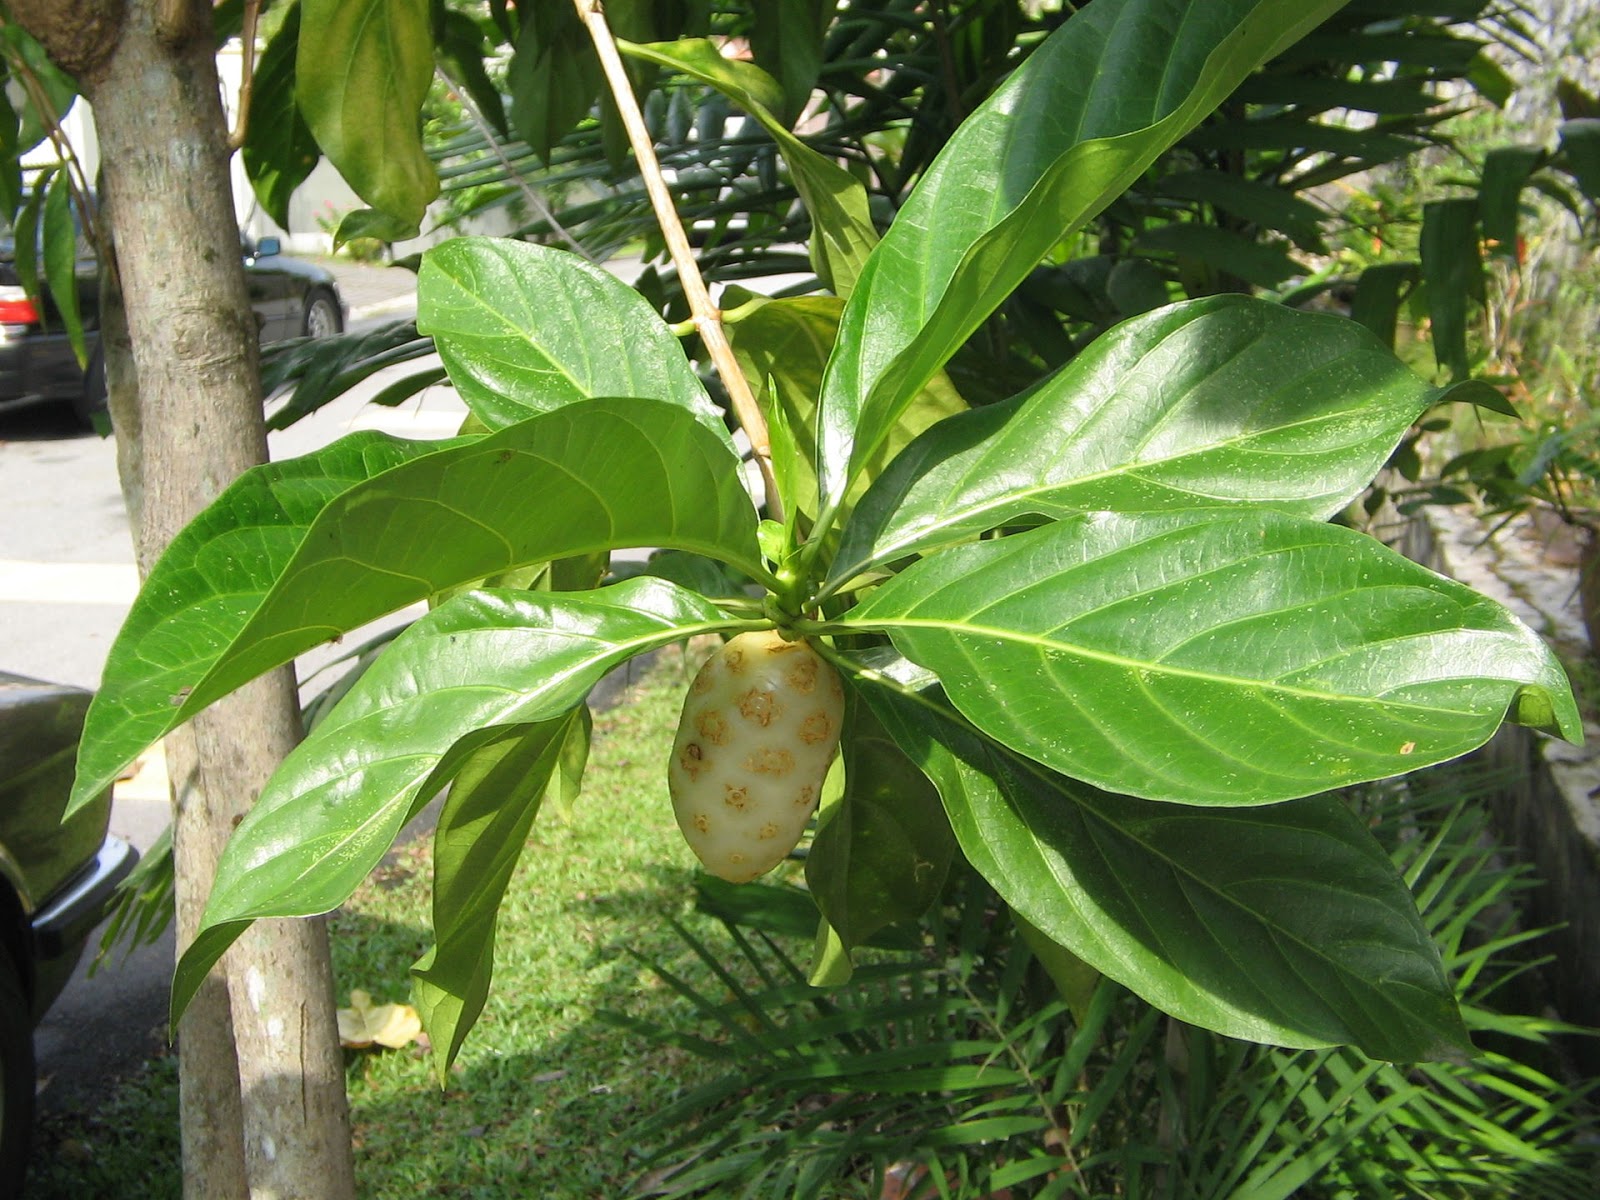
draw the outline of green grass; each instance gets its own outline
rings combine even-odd
[[[712,922],[692,911],[693,857],[674,826],[663,769],[687,673],[674,650],[612,709],[596,715],[594,746],[581,798],[570,813],[541,812],[500,918],[494,991],[442,1092],[422,1049],[350,1053],[348,1075],[360,1196],[374,1200],[429,1197],[610,1197],[624,1195],[639,1173],[628,1135],[631,1126],[706,1078],[710,1067],[670,1046],[648,1043],[596,1018],[601,1009],[673,1026],[686,1019],[685,1004],[633,955],[659,961],[711,991],[717,985],[669,926],[668,916],[708,934]],[[176,1072],[170,1059],[152,1064],[89,1118],[47,1122],[40,1128],[27,1200],[170,1198],[178,1195]],[[427,947],[431,842],[423,837],[396,852],[333,918],[334,967],[342,1005],[354,987],[382,1002],[409,999],[408,968]]]
[[[879,1167],[943,1141],[947,1168],[978,1181],[960,1195],[991,1195],[986,1175],[1058,1166],[1033,1126],[1007,1141],[959,1134],[961,1121],[1039,1110],[1031,1092],[905,1091],[900,1058],[891,1071],[860,1051],[877,1040],[935,1070],[1036,1060],[1024,1073],[1057,1089],[1044,1113],[1071,1112],[1084,1187],[1094,1166],[1096,1195],[1134,1194],[1151,1162],[1186,1173],[1178,1195],[1236,1196],[1228,1173],[1262,1172],[1263,1194],[1332,1197],[1401,1195],[1424,1164],[1436,1182],[1417,1194],[1476,1200],[1597,1196],[1587,1181],[1600,1166],[1588,1085],[1562,1084],[1548,1020],[1515,1016],[1529,1001],[1508,994],[1524,970],[1514,902],[1531,881],[1486,835],[1482,797],[1495,782],[1472,768],[1402,792],[1378,787],[1370,799],[1375,830],[1415,878],[1426,918],[1481,1025],[1485,1045],[1511,1057],[1403,1068],[1366,1063],[1351,1052],[1277,1052],[1189,1030],[1183,1057],[1207,1068],[1177,1070],[1148,1007],[1108,988],[1084,1044],[1094,1057],[1061,1069],[1073,1024],[1038,1014],[1056,996],[1021,953],[1006,952],[1009,923],[991,921],[992,906],[949,896],[925,930],[934,954],[872,956],[850,988],[820,996],[791,982],[808,957],[809,937],[768,943],[695,912],[693,858],[674,827],[662,770],[687,672],[675,651],[597,720],[585,792],[571,813],[541,813],[502,911],[494,993],[443,1091],[422,1047],[347,1056],[359,1193],[366,1200],[448,1197],[568,1200],[635,1196],[651,1143],[669,1164],[696,1163],[679,1181],[690,1187],[756,1184],[756,1194],[790,1195],[753,1174],[817,1169],[815,1196],[879,1195],[857,1135],[886,1142]],[[166,1057],[123,1086],[93,1116],[43,1125],[27,1200],[169,1200],[179,1195],[175,1067]],[[426,948],[431,846],[424,838],[399,849],[335,916],[333,947],[341,1003],[357,987],[386,1002],[408,997],[408,968]],[[782,1031],[764,1058],[705,1059],[677,1046],[727,1045],[753,1026],[755,1012],[769,1014]],[[673,926],[673,919],[751,993],[737,999]],[[1194,1123],[1182,1157],[1167,1143],[1175,1113]],[[660,965],[699,998],[700,1015],[646,963]],[[1346,1094],[1345,1078],[1370,1067],[1376,1081]],[[907,1000],[918,997],[924,1017],[908,1017]],[[1303,1172],[1294,1192],[1273,1188]],[[626,1029],[600,1015],[625,1014]]]

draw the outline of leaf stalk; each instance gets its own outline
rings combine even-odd
[[[736,418],[748,438],[762,476],[768,516],[779,522],[785,517],[772,466],[768,427],[723,330],[721,314],[709,295],[658,160],[650,134],[599,0],[572,0],[594,44],[610,90],[616,102],[656,216],[691,310],[692,320],[727,391]]]

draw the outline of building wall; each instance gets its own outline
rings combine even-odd
[[[326,254],[332,251],[332,230],[346,211],[367,206],[331,165],[322,159],[291,199],[288,230],[281,228],[263,211],[247,179],[240,155],[234,154],[230,164],[236,217],[241,230],[254,238],[278,236],[287,250],[301,254]],[[95,178],[99,167],[98,143],[89,106],[79,99],[63,119],[64,128],[90,179]],[[226,116],[231,129],[237,119],[238,98],[243,74],[242,45],[235,39],[219,52],[217,62]],[[458,230],[434,228],[425,218],[423,236],[394,246],[396,258],[415,253],[457,234]],[[40,167],[57,161],[54,149],[47,141],[24,157],[24,166]],[[493,218],[472,224],[471,233],[506,233],[509,224]]]

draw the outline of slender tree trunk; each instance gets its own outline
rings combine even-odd
[[[105,347],[123,483],[142,573],[184,524],[245,469],[266,459],[256,328],[244,285],[207,0],[11,0],[12,12],[78,80],[96,115],[124,328],[113,306]],[[354,1194],[350,1139],[325,930],[319,922],[262,922],[236,945],[192,1005],[179,1031],[185,1194],[192,1200],[246,1196],[287,1200],[341,1200]],[[173,789],[178,941],[182,947],[193,937],[222,843],[301,732],[294,674],[287,667],[232,695],[166,739]]]

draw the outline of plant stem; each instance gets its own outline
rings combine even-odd
[[[768,427],[727,340],[718,309],[712,302],[671,197],[649,133],[599,0],[572,0],[593,41],[612,94],[615,99],[659,223],[690,308],[693,321],[730,398],[735,417],[749,439],[762,476],[768,515],[778,522],[785,518],[772,467]]]
[[[234,128],[228,137],[228,149],[233,152],[242,149],[247,136],[255,70],[255,54],[257,23],[259,14],[259,0],[245,0],[241,38],[242,52],[242,76],[238,99],[238,109]]]

